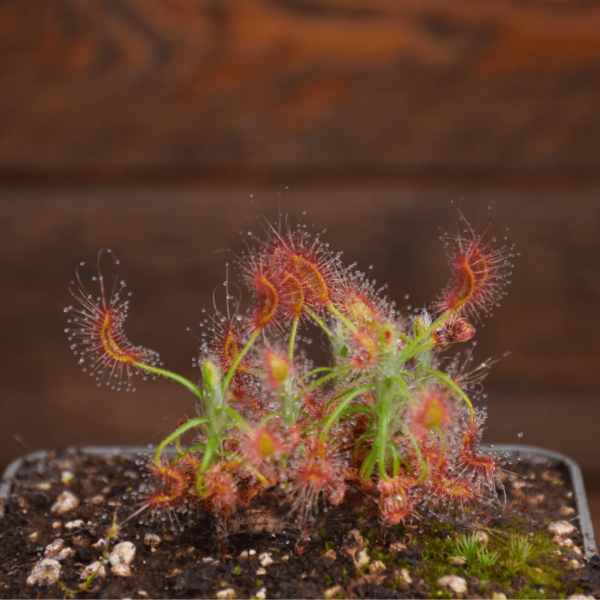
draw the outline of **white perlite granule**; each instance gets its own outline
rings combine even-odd
[[[461,577],[453,575],[449,575],[441,578],[436,583],[441,587],[448,589],[458,594],[466,593],[467,589],[467,584],[465,579]]]
[[[569,522],[565,521],[556,521],[549,524],[547,529],[551,535],[557,536],[561,536],[568,535],[576,531],[576,527]]]
[[[129,577],[131,574],[131,570],[129,565],[133,562],[136,552],[136,546],[131,542],[126,541],[118,544],[109,555],[109,559],[112,573],[116,576],[123,577]]]
[[[42,586],[55,584],[60,574],[61,566],[59,562],[51,558],[44,558],[34,566],[26,582],[28,586],[32,586],[38,584]]]
[[[77,497],[69,491],[65,491],[59,495],[56,501],[51,508],[51,513],[55,515],[62,515],[75,509],[79,505],[79,501]]]

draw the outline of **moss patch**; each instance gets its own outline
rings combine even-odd
[[[483,565],[476,557],[463,565],[452,564],[451,559],[458,556],[458,536],[447,523],[431,522],[412,539],[411,547],[421,555],[415,574],[429,587],[433,598],[453,598],[453,593],[438,586],[437,581],[447,575],[456,575],[468,581],[478,581],[477,592],[484,596],[501,587],[510,596],[520,598],[556,598],[567,597],[567,588],[560,578],[564,565],[550,536],[543,532],[529,533],[530,523],[515,518],[501,528],[485,530],[490,540],[486,543],[480,542],[479,548],[498,555],[497,561],[491,566]],[[409,567],[408,562],[399,555],[370,549],[370,556],[396,568]],[[511,549],[511,541],[516,535],[530,551],[524,562],[514,562],[514,553]],[[402,589],[404,583],[398,577],[389,580],[386,587]]]

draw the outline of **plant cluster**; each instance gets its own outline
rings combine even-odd
[[[430,309],[403,315],[355,265],[344,266],[340,254],[333,255],[325,243],[302,228],[269,227],[266,240],[253,239],[253,244],[239,260],[241,277],[253,294],[253,304],[243,313],[227,288],[227,314],[217,312],[207,324],[209,337],[200,350],[198,362],[202,378],[198,384],[164,369],[157,353],[129,343],[122,329],[130,303],[121,286],[109,295],[98,267],[99,296],[88,293],[79,276],[71,291],[78,304],[65,308],[70,317],[67,330],[74,351],[98,384],[129,390],[135,373],[171,378],[184,386],[198,398],[198,416],[183,421],[158,446],[150,468],[153,481],[143,507],[171,513],[184,505],[189,509],[202,503],[222,521],[266,489],[279,486],[286,492],[302,537],[306,536],[312,517],[324,503],[341,504],[350,485],[371,497],[383,525],[398,524],[429,505],[447,511],[494,498],[500,459],[479,449],[485,413],[472,406],[491,360],[469,371],[470,360],[444,359],[443,353],[456,344],[470,340],[475,332],[474,324],[500,302],[510,274],[512,249],[476,234],[468,224],[461,234],[444,237],[452,278]],[[319,327],[332,355],[329,366],[316,366],[307,357],[299,332],[309,324]],[[191,430],[196,438],[186,447],[181,438]],[[168,460],[166,451],[173,444],[177,456]]]

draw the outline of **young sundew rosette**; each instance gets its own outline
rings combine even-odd
[[[341,504],[350,485],[372,499],[382,529],[425,514],[458,515],[470,506],[498,502],[500,458],[478,448],[486,413],[473,405],[492,361],[486,361],[469,371],[469,361],[443,356],[452,346],[472,340],[477,323],[501,301],[512,269],[513,248],[476,233],[461,216],[462,233],[444,237],[451,274],[449,283],[428,310],[405,314],[389,299],[355,265],[347,266],[327,245],[301,227],[268,226],[265,239],[252,238],[250,247],[238,260],[241,278],[252,294],[250,308],[230,310],[229,282],[226,286],[227,314],[217,312],[202,325],[209,330],[197,362],[201,372],[198,384],[163,368],[157,353],[127,341],[123,328],[129,304],[123,282],[109,292],[98,266],[97,295],[89,293],[78,275],[70,290],[76,305],[67,307],[71,348],[98,384],[129,390],[135,375],[165,376],[183,385],[197,396],[197,417],[185,419],[159,445],[148,467],[150,478],[144,485],[143,509],[173,517],[195,508],[214,512],[221,532],[228,517],[259,494],[277,486],[288,496],[290,523],[298,528],[298,552],[304,547],[316,514],[328,504]],[[331,361],[319,367],[307,358],[300,331],[310,324],[319,328],[330,349]],[[193,445],[183,446],[182,435],[193,432]],[[165,451],[171,444],[177,451],[175,458],[167,459]]]

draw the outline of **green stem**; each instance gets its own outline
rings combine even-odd
[[[226,413],[240,424],[240,426],[246,433],[250,431],[250,429],[245,419],[234,410],[229,407],[221,407],[217,409],[217,412],[224,412]]]
[[[404,341],[407,343],[409,343],[411,342],[411,338],[405,334],[400,331],[396,330],[396,334]]]
[[[135,363],[136,366],[142,369],[174,380],[180,383],[196,394],[204,402],[203,394],[200,388],[185,378],[175,373],[166,370],[141,363]]]
[[[355,406],[351,406],[342,410],[342,411],[339,415],[340,418],[348,414],[358,413],[362,413],[367,414],[372,416],[373,410],[369,406],[361,405],[357,405]],[[311,431],[316,428],[326,423],[330,416],[328,416],[314,423],[309,427],[307,431]],[[310,417],[307,412],[304,416]],[[370,432],[368,435],[371,436]],[[340,397],[344,396],[342,394]]]
[[[433,324],[410,342],[403,351],[400,357],[400,362],[404,362],[409,359],[404,357],[407,355],[412,356],[411,352],[414,347],[417,346],[425,339],[434,331],[438,328],[450,317],[452,313],[451,311],[447,311],[440,316]]]
[[[363,413],[372,415],[373,411],[371,407],[364,405],[359,405],[355,406],[349,407],[348,408],[344,410],[342,415],[340,416],[345,416],[346,414],[359,413]]]
[[[365,439],[371,436],[372,432],[370,431],[366,431],[368,432],[363,433],[357,440],[354,445],[353,452],[353,456],[356,456],[357,453],[359,448],[360,443]]]
[[[267,422],[273,418],[279,417],[283,417],[282,416],[280,412],[274,412],[265,416],[260,422],[257,428],[259,429],[265,426]]]
[[[334,422],[339,418],[340,414],[344,409],[348,403],[358,396],[364,392],[372,389],[372,386],[368,385],[364,385],[357,388],[350,393],[336,408],[332,413],[327,420],[323,429],[320,437],[321,441],[325,441],[326,436],[329,429]]]
[[[346,317],[331,303],[327,306],[331,311],[334,314],[352,331],[356,333],[357,332],[357,328],[354,323],[353,323]]]
[[[368,455],[365,458],[358,475],[366,481],[370,477],[376,462],[379,450],[376,443],[375,443]]]
[[[319,367],[312,370],[297,380],[297,384],[301,382],[305,379],[319,372],[328,371],[330,372],[334,370],[333,369],[332,367]]]
[[[389,404],[387,401],[383,401],[381,405],[379,419],[379,425],[377,429],[377,434],[379,450],[379,454],[378,458],[379,464],[379,470],[380,478],[385,481],[388,479],[387,474],[385,471],[385,457],[387,446],[387,437],[389,421]]]
[[[197,444],[187,448],[186,450],[181,453],[177,455],[174,462],[176,462],[193,452],[203,450],[205,445],[201,444]]]
[[[305,306],[303,310],[317,323],[326,334],[330,340],[333,340],[333,335],[330,330],[313,310]]]
[[[422,345],[412,349],[406,356],[403,352],[403,358],[404,360],[408,360],[417,354],[434,346],[435,346],[435,342],[433,341],[429,341]]]
[[[405,396],[410,397],[411,394],[407,384],[406,383],[402,378],[396,375],[392,376],[391,375],[388,379],[392,380],[394,382],[398,385]]]
[[[420,461],[422,469],[422,473],[420,478],[416,483],[417,486],[424,481],[427,476],[427,466],[423,457],[420,449],[417,442],[412,433],[408,429],[407,433],[415,449]]]
[[[234,361],[226,375],[223,381],[223,391],[227,390],[229,384],[237,368],[242,360],[246,354],[250,349],[260,333],[262,329],[257,328],[253,333],[249,340]]]
[[[270,485],[269,481],[268,481],[264,475],[263,475],[256,469],[250,465],[249,464],[245,464],[245,468],[258,478],[259,480],[265,487],[269,487]]]
[[[310,384],[302,389],[300,393],[296,395],[295,400],[296,402],[307,392],[314,388],[322,385],[331,379],[337,377],[342,374],[353,369],[349,366],[347,366],[339,369],[326,375]]]
[[[173,440],[177,438],[191,428],[196,427],[205,423],[208,423],[208,419],[204,418],[196,418],[188,421],[182,425],[169,435],[159,444],[155,453],[154,459],[156,464],[159,465],[159,461],[160,455],[163,449]]]
[[[299,320],[299,314],[294,319],[292,326],[289,342],[288,351],[288,357],[290,361],[293,359],[294,347],[295,339],[297,331]]]
[[[391,454],[393,462],[393,477],[398,477],[400,469],[400,458],[397,447],[394,441],[390,439],[390,446]]]
[[[203,497],[203,491],[202,487],[204,475],[208,469],[209,464],[213,454],[214,454],[218,441],[216,437],[211,437],[207,442],[204,454],[201,465],[199,469],[196,481],[196,491],[199,497]]]
[[[463,400],[468,406],[471,413],[471,421],[473,418],[475,413],[474,408],[470,400],[463,390],[449,377],[443,373],[439,371],[434,370],[430,370],[427,375],[432,375],[436,377],[452,392],[457,396],[459,400]]]

